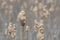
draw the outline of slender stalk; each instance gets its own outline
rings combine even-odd
[[[22,40],[24,40],[24,27],[22,27]]]

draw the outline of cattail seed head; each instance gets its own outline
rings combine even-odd
[[[39,24],[36,19],[35,21],[34,19],[35,24],[34,27],[35,31],[37,31],[38,30]]]
[[[19,13],[18,18],[19,22],[20,21],[22,26],[24,26],[26,23],[26,18],[25,11],[23,10]]]
[[[16,28],[15,24],[13,24],[9,23],[8,29],[7,32],[8,30],[8,35],[12,37],[13,39],[16,35]]]

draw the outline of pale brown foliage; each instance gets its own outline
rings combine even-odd
[[[18,15],[18,21],[20,21],[22,26],[24,26],[26,23],[26,17],[25,12],[26,11],[22,10],[21,11]]]
[[[16,36],[16,29],[15,24],[10,23],[8,27],[7,33],[9,33],[7,34],[13,38]]]

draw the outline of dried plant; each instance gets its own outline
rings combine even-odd
[[[37,40],[44,40],[44,28],[40,28],[40,29],[37,34]]]
[[[38,40],[44,40],[44,27],[43,20],[40,20],[39,27],[38,28],[37,39]]]
[[[26,26],[26,29],[25,29],[27,33],[30,29],[29,26]]]
[[[18,21],[20,21],[22,26],[24,26],[26,23],[26,19],[25,12],[26,11],[22,10],[21,11],[18,15]]]
[[[40,19],[40,22],[37,21],[37,19],[36,20],[34,20],[35,24],[34,24],[34,28],[36,33],[37,32],[37,40],[44,40],[44,24],[43,23],[44,22],[44,19],[43,18],[47,18],[49,14],[50,15],[50,13],[54,12],[56,7],[55,7],[55,5],[53,5],[53,0],[47,0],[47,3],[51,3],[52,4],[51,7],[49,9],[46,9],[47,5],[46,5],[43,3],[43,0],[39,0],[40,3],[39,3],[39,9],[38,6],[36,4],[38,4],[38,0],[35,0],[35,7],[33,8],[33,5],[30,10],[33,10],[33,11],[35,15],[37,17],[38,15],[37,14],[38,13],[38,10],[41,10],[39,11],[40,13],[39,14],[40,14],[40,17],[41,19]],[[23,6],[21,7],[22,8],[21,11],[19,12],[19,14],[18,14],[18,19],[17,19],[21,23],[21,26],[23,26],[23,29],[22,29],[23,31],[22,31],[22,38],[23,38],[23,40],[24,40],[24,31],[28,32],[30,29],[28,25],[26,25],[26,15],[25,15],[25,11],[24,11]],[[7,34],[13,38],[15,38],[16,35],[16,27],[15,24],[9,23],[9,25],[8,25],[8,29],[5,31],[5,34]],[[8,8],[9,7],[9,13],[11,13],[9,14],[10,16],[9,16],[11,20],[11,15],[10,14],[12,14],[13,11],[13,6],[12,5],[8,6],[8,5],[5,8]],[[27,3],[25,2],[23,3],[26,9],[27,8]],[[6,5],[6,2],[2,3],[1,6],[3,6]],[[8,12],[7,9],[5,10],[5,13],[7,13],[8,14]],[[14,0],[10,0],[10,2],[13,2]],[[24,30],[24,25],[26,29]],[[3,8],[3,7],[2,7]],[[25,25],[26,25],[26,26]]]
[[[33,9],[33,11],[36,17],[37,17],[37,13],[38,9],[36,5]]]
[[[35,24],[34,25],[34,26],[35,31],[36,33],[39,28],[39,24],[36,19],[35,21],[34,19]]]
[[[38,30],[37,36],[37,40],[44,40],[44,24],[43,23],[44,19],[42,18],[47,18],[48,16],[49,14],[50,16],[50,13],[55,11],[55,6],[56,5],[51,5],[50,9],[46,9],[47,5],[43,5],[45,4],[42,2],[40,2],[39,4],[40,14],[40,18],[41,16],[40,22],[38,26],[39,26],[37,32]],[[51,3],[52,4],[53,2],[53,0],[48,1],[48,0],[47,1],[47,3]],[[42,19],[42,20],[41,21],[41,19]],[[36,26],[36,28],[37,28],[37,27]]]
[[[39,30],[43,35],[44,33],[44,26],[42,24],[39,29]]]
[[[41,18],[48,18],[46,17],[50,14],[48,10],[44,9],[42,10],[41,10],[40,14]]]
[[[41,18],[47,18],[47,16],[51,13],[46,9],[47,5],[42,4],[44,3],[39,3],[40,14]]]
[[[44,40],[44,34],[43,34],[39,32],[37,34],[37,40]]]
[[[50,13],[50,11],[48,9],[46,9],[47,5],[44,5],[44,3],[40,1],[40,3],[39,3],[39,9],[40,9],[40,17],[42,18],[40,19],[40,23],[37,22],[37,21],[35,21],[35,29],[39,29],[37,30],[39,32],[37,33],[37,40],[44,40],[44,24],[43,24],[44,19],[43,18],[47,18]],[[36,24],[38,25],[36,26]],[[53,8],[53,7],[52,7]],[[51,9],[50,10],[51,10]],[[53,10],[52,10],[53,11]],[[42,20],[41,19],[42,19]]]
[[[27,33],[28,34],[29,27],[27,26],[26,25],[26,17],[24,9],[24,5],[23,7],[22,5],[21,10],[18,15],[18,19],[17,20],[21,23],[22,29],[22,40],[25,40],[25,30]],[[25,28],[26,26],[26,30]],[[28,36],[28,35],[27,34],[27,36]]]
[[[9,23],[9,25],[7,31],[8,35],[12,37],[13,38],[15,38],[16,34],[16,28],[15,24]]]

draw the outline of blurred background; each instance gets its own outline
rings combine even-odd
[[[0,0],[0,40],[22,40],[22,29],[20,24],[21,23],[17,21],[17,17],[20,11],[21,11],[21,7],[23,4],[24,8],[27,18],[27,26],[28,24],[30,28],[30,32],[29,30],[28,34],[29,35],[25,34],[25,37],[29,37],[25,40],[37,40],[36,34],[38,33],[34,32],[34,27],[33,29],[34,25],[34,21],[36,18],[39,22],[40,21],[40,17],[39,12],[37,18],[35,16],[33,12],[31,11],[35,5],[35,0]],[[44,18],[44,23],[45,27],[44,25],[45,31],[45,39],[43,40],[60,40],[60,0],[56,0],[56,7],[57,5],[58,7],[55,12],[51,14],[45,19]],[[9,38],[9,36],[4,34],[6,29],[7,29],[9,22],[13,22],[11,23],[16,24],[16,35],[15,39],[13,39]],[[39,0],[38,1],[36,5],[37,5],[38,8]],[[48,0],[44,0],[45,5],[46,3],[46,1]],[[38,11],[39,11],[39,10],[38,9]],[[55,1],[55,0],[54,0],[54,1]]]

